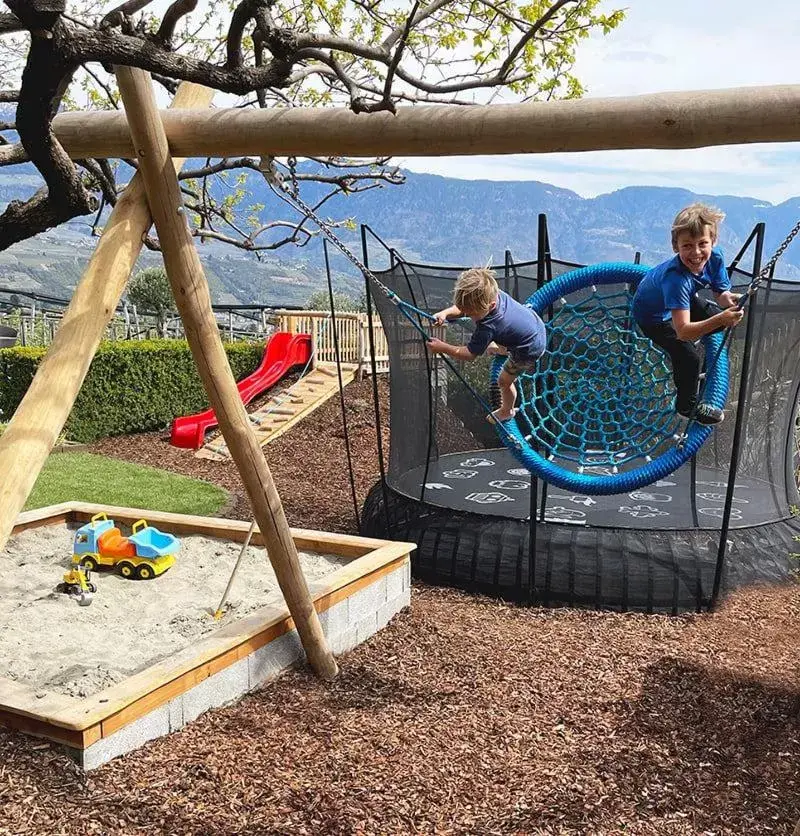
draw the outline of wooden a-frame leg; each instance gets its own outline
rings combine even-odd
[[[165,133],[157,107],[149,74],[136,68],[118,66],[115,70],[149,203],[161,246],[167,272],[189,344],[211,405],[214,409],[224,438],[241,475],[278,581],[299,634],[309,662],[319,676],[330,680],[337,674],[337,665],[329,649],[300,566],[296,548],[266,460],[245,412],[223,345],[211,305],[209,289],[189,228]]]

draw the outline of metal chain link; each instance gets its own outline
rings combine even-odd
[[[777,262],[800,231],[800,221],[798,221],[758,275],[751,281],[747,291],[747,296],[751,296],[757,291],[764,279],[768,277]]]
[[[296,156],[291,156],[287,158],[287,165],[289,169],[291,178],[291,195],[294,199],[299,197],[299,188],[296,171],[297,161]],[[289,193],[288,189],[284,186],[284,190]]]

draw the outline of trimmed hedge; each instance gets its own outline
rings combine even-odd
[[[176,417],[207,409],[208,402],[186,341],[155,340],[148,341],[109,342],[101,344],[91,365],[65,429],[68,439],[80,442],[90,442],[102,437],[164,428]],[[22,399],[45,353],[43,348],[14,347],[0,350],[0,421],[8,421]],[[263,355],[264,344],[236,342],[224,345],[235,377],[239,380],[256,369]]]

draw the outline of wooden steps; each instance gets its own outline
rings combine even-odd
[[[319,407],[340,390],[336,364],[320,363],[317,367],[286,390],[277,394],[255,411],[248,416],[254,428],[259,443],[264,446],[278,437]],[[218,434],[194,454],[198,457],[219,461],[230,460],[230,454],[222,436]],[[345,386],[355,378],[358,368],[357,364],[342,364],[342,382]]]

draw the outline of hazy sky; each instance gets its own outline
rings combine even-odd
[[[620,96],[658,92],[800,82],[800,7],[795,0],[772,0],[758,5],[746,0],[707,0],[704,4],[687,0],[634,0],[629,6],[625,21],[610,36],[592,38],[580,44],[576,72],[591,96]],[[728,146],[680,151],[647,150],[446,158],[409,158],[401,162],[406,168],[468,179],[540,180],[590,196],[631,185],[661,185],[687,188],[696,192],[756,197],[775,203],[800,195],[800,143]],[[607,10],[624,4],[604,3]]]

